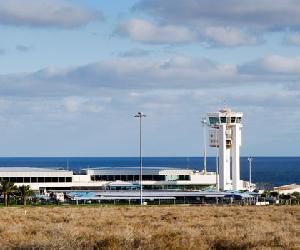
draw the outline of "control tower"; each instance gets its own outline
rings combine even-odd
[[[241,135],[241,130],[242,126],[241,122],[243,113],[237,112],[232,112],[229,108],[224,108],[216,112],[208,113],[209,122],[208,126],[210,127],[209,134],[209,147],[218,147],[219,163],[219,186],[220,190],[240,190],[240,157]],[[232,164],[230,163],[232,158]]]

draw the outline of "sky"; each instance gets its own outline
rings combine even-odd
[[[246,156],[299,156],[300,138],[300,5],[298,0],[121,0],[0,0],[0,157],[31,156],[137,156],[139,152],[139,122],[134,116],[139,110],[147,115],[143,120],[143,156],[203,156],[203,129],[200,122],[207,112],[214,112],[225,106],[244,114],[243,123],[241,155]],[[208,154],[214,157],[216,149],[209,149]]]

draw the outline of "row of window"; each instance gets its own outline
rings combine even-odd
[[[91,175],[91,180],[94,181],[118,181],[116,180],[125,181],[139,181],[139,175]],[[143,175],[142,180],[149,181],[158,181],[175,180],[173,181],[180,180],[190,180],[190,176],[188,175],[182,175],[172,176],[172,178],[169,178],[169,176],[161,175]]]
[[[205,185],[143,185],[143,189],[146,190],[169,190],[173,189],[178,190],[200,190],[206,187]],[[112,187],[107,187],[107,190],[139,190],[139,186],[114,186]]]
[[[57,182],[72,182],[72,177],[0,177],[1,182],[3,180],[4,180],[15,183],[38,183]]]
[[[223,123],[223,124],[226,123],[241,123],[241,117],[219,117],[221,118],[217,117],[209,117],[209,123],[212,125]]]

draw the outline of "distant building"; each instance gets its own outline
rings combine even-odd
[[[274,191],[276,191],[280,194],[290,194],[295,192],[299,192],[300,194],[300,185],[294,184],[288,184],[290,185],[285,185],[277,187],[274,188]]]
[[[24,185],[29,185],[31,189],[40,192],[60,190],[60,191],[77,190],[126,190],[139,189],[139,167],[104,167],[88,169],[83,169],[80,174],[76,174],[72,171],[44,168],[16,167],[0,167],[0,179],[14,182],[17,186]],[[216,182],[216,176],[215,172],[202,172],[190,169],[167,168],[153,167],[145,167],[143,171],[142,184],[144,189],[155,190],[166,190],[170,189],[187,190],[199,190],[210,186],[214,186]]]

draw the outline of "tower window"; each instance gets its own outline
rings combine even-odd
[[[221,118],[220,117],[221,123],[226,123],[226,117],[222,117]]]
[[[209,121],[211,125],[219,124],[219,118],[217,117],[209,117]]]
[[[236,121],[236,117],[231,117],[231,123],[235,123]]]

